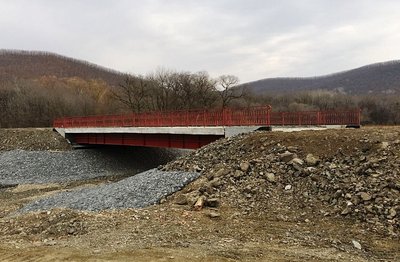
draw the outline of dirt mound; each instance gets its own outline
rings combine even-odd
[[[0,129],[0,151],[4,151],[17,149],[26,150],[69,150],[70,146],[63,137],[61,137],[57,132],[53,132],[51,128],[34,128],[12,129]]]
[[[226,139],[218,141],[166,165],[162,169],[169,170],[202,171],[202,177],[170,198],[176,202],[193,204],[200,199],[212,206],[225,205],[237,208],[244,214],[258,215],[280,221],[305,222],[328,220],[332,218],[347,219],[368,229],[383,234],[387,234],[395,237],[399,235],[400,225],[400,135],[396,128],[367,128],[356,130],[342,130],[306,131],[289,133],[277,132],[259,132]]]
[[[87,234],[87,222],[84,221],[88,219],[83,213],[79,213],[75,211],[66,209],[60,210],[55,209],[55,210],[45,212],[33,213],[23,217],[16,217],[7,221],[7,223],[1,223],[2,225],[0,232],[4,235],[8,235],[10,236],[17,235],[21,236],[30,241],[37,241],[39,237],[41,241],[45,240],[46,242],[72,235]]]

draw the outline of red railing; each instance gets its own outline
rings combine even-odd
[[[91,116],[83,117],[67,117],[55,119],[53,123],[53,127],[61,127],[65,128],[74,127],[165,127],[188,126],[246,126],[251,125],[270,126],[270,106],[264,106],[260,107],[254,107],[246,109],[227,109],[215,111],[201,110],[182,111],[162,112],[153,112],[136,114],[120,115]]]
[[[54,120],[53,126],[66,128],[73,127],[166,127],[189,126],[295,126],[328,125],[343,125],[360,126],[360,117],[361,113],[359,109],[344,111],[313,111],[291,112],[271,112],[271,106],[263,106],[244,109],[227,109],[215,111],[199,110],[183,111],[161,112],[154,112],[135,114],[79,117],[67,117]]]
[[[358,109],[353,110],[343,111],[312,111],[290,112],[270,112],[270,121],[271,125],[284,126],[296,126],[319,125],[341,125],[360,126],[361,111]]]

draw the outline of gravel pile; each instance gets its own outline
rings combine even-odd
[[[276,220],[299,222],[332,217],[350,219],[376,231],[398,236],[400,232],[400,133],[383,130],[373,132],[362,130],[335,130],[298,132],[292,133],[269,132],[248,134],[218,141],[166,165],[162,170],[168,171],[175,170],[197,171],[203,173],[201,177],[186,189],[173,196],[175,202],[181,202],[184,197],[190,205],[200,198],[217,199],[221,202],[241,209],[244,214],[255,214],[273,216]]]
[[[59,193],[50,197],[30,203],[22,208],[20,212],[36,211],[41,210],[48,210],[54,208],[67,208],[83,210],[96,211],[107,209],[140,208],[158,203],[161,199],[179,190],[192,181],[201,174],[192,172],[164,172],[153,169],[119,181],[114,183],[97,186],[93,188],[87,188]]]
[[[5,187],[10,185],[27,184],[67,183],[74,181],[86,180],[99,177],[116,176],[132,175],[150,168],[153,168],[174,158],[174,153],[148,148],[104,148],[102,149],[90,149],[67,151],[30,151],[16,150],[0,152],[0,187]]]

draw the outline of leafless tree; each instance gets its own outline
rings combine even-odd
[[[245,87],[243,86],[238,86],[239,82],[239,78],[235,76],[231,75],[223,75],[218,78],[219,93],[221,102],[221,106],[223,109],[227,107],[232,100],[237,99],[238,99],[244,96]]]
[[[199,73],[193,75],[193,83],[196,93],[196,97],[200,104],[202,108],[206,108],[208,109],[212,107],[218,98],[217,89],[216,90],[217,81],[213,79],[211,79],[207,72],[203,71],[201,72],[197,72]]]
[[[151,93],[149,105],[153,110],[164,111],[172,109],[171,106],[171,101],[173,96],[171,76],[172,72],[168,70],[163,68],[159,68],[153,73],[150,74],[145,78],[149,81]]]
[[[119,101],[123,104],[127,106],[132,112],[140,113],[147,107],[146,102],[147,97],[149,94],[150,82],[141,76],[135,76],[127,75],[124,82],[119,85],[119,89],[112,91],[114,98]]]

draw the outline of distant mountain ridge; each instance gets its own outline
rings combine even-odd
[[[124,74],[115,70],[103,67],[89,62],[68,57],[49,52],[35,51],[10,50],[0,49],[0,80],[9,80],[15,78],[34,79],[46,76],[54,76],[60,78],[67,78],[78,77],[85,80],[100,79],[104,81],[111,86],[115,86],[122,82]]]
[[[312,77],[284,78],[285,77],[275,78],[268,78],[246,83],[255,94],[269,94],[284,93],[296,91],[317,90],[329,90],[352,95],[375,94],[400,94],[400,59],[386,62],[372,64],[350,70],[345,71],[322,76]]]
[[[386,62],[372,64],[354,69],[322,76],[312,77],[283,77],[263,79],[246,83],[255,95],[264,94],[275,94],[311,90],[325,90],[352,95],[383,94],[400,94],[400,59]],[[9,81],[15,79],[38,79],[44,76],[54,76],[58,78],[72,78],[77,77],[87,81],[95,79],[102,80],[110,86],[115,86],[124,81],[124,74],[118,71],[100,66],[89,62],[68,57],[49,52],[35,51],[12,50],[0,49],[0,81]]]

